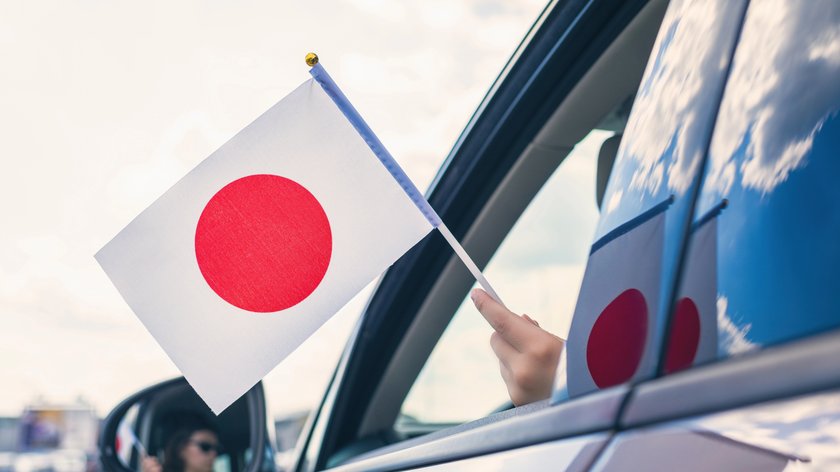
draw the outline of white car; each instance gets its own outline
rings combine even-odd
[[[840,470],[840,186],[840,2],[832,0],[793,1],[699,0],[572,0],[551,2],[502,72],[444,163],[427,197],[480,266],[519,290],[502,295],[513,309],[524,309],[569,342],[550,399],[513,409],[502,390],[486,388],[481,375],[499,376],[487,341],[489,330],[469,307],[467,294],[474,281],[440,236],[431,234],[396,263],[381,279],[350,339],[322,402],[301,433],[292,471],[457,470]],[[130,408],[139,404],[134,430],[152,452],[161,449],[167,428],[162,419],[174,412],[210,413],[183,380],[174,380],[129,397],[106,419],[100,444],[105,471],[138,470],[136,454],[121,462],[113,449],[119,423]],[[275,465],[262,390],[259,384],[217,419],[228,454],[222,467],[233,472],[271,470]],[[619,298],[633,289],[636,303]],[[437,393],[417,400],[423,391]]]

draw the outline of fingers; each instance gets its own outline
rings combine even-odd
[[[499,359],[499,367],[501,376],[506,385],[512,384],[512,374],[511,369],[507,366]]]
[[[533,324],[538,327],[540,327],[539,323],[535,320],[531,318],[526,314],[523,314],[522,317]],[[566,341],[565,339],[551,333],[547,331],[543,330],[543,331],[552,336],[558,341],[562,342],[565,346]]]
[[[518,351],[522,351],[528,344],[530,338],[534,335],[535,331],[541,330],[532,323],[513,313],[490,297],[487,293],[480,289],[474,289],[471,293],[471,297],[477,309],[499,335]]]
[[[501,376],[506,386],[512,402],[517,406],[523,405],[549,397],[553,388],[554,378],[560,356],[565,346],[565,342],[561,338],[540,329],[538,334],[531,337],[531,342],[524,351],[518,351],[497,332],[493,332],[490,338],[491,347],[498,359]]]
[[[490,338],[490,344],[492,349],[499,360],[505,367],[510,368],[511,364],[519,353],[516,349],[507,342],[499,333],[494,331]]]
[[[500,372],[512,401],[517,406],[546,398],[550,396],[559,359],[566,342],[557,336],[542,329],[536,321],[527,315],[517,315],[496,301],[485,292],[475,288],[471,293],[471,297],[477,308],[494,330],[490,338],[491,347],[499,361]]]

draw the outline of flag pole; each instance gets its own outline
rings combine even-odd
[[[500,298],[474,262],[428,202],[392,156],[325,70],[319,63],[319,57],[311,52],[305,55],[305,62],[310,68],[310,73],[349,121],[381,162],[434,228],[438,230],[483,289],[498,302],[503,304]]]

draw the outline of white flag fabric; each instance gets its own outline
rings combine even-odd
[[[668,349],[664,365],[664,373],[672,373],[696,365],[709,362],[716,358],[718,344],[717,331],[717,217],[721,208],[717,208],[702,218],[694,225],[685,263],[680,291],[671,320]]]
[[[668,200],[610,232],[594,244],[586,268],[567,343],[567,360],[568,390],[571,397],[627,382],[639,374],[655,368],[656,352],[652,345],[656,324],[654,318],[659,298],[665,218],[665,211],[672,200]]]
[[[310,79],[236,135],[173,186],[97,253],[96,258],[129,305],[197,392],[217,415],[248,390],[363,288],[434,228],[320,85]]]
[[[131,454],[135,446],[139,442],[131,429],[129,422],[124,419],[119,423],[116,434],[115,451],[117,456],[123,464],[130,464]]]

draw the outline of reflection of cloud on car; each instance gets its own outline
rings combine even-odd
[[[840,98],[840,11],[836,8],[800,10],[792,3],[781,0],[774,0],[767,7],[750,12],[745,20],[752,33],[743,37],[733,64],[710,153],[711,164],[707,178],[707,187],[725,195],[734,183],[768,194],[792,172],[803,165],[803,160],[811,148],[815,135],[829,117],[837,112]],[[734,158],[737,152],[746,155],[739,167]]]
[[[720,356],[724,357],[749,351],[758,348],[759,346],[747,338],[751,325],[749,324],[741,325],[737,324],[733,321],[732,316],[728,311],[728,299],[724,296],[718,294],[717,301],[717,318],[720,340],[719,342]]]
[[[662,30],[667,32],[654,47],[656,61],[648,64],[646,91],[638,95],[624,135],[621,152],[627,154],[626,166],[632,163],[633,171],[628,183],[631,189],[657,194],[663,184],[668,192],[684,193],[689,187],[704,152],[711,119],[717,108],[716,100],[721,86],[719,77],[724,73],[730,49],[730,41],[723,37],[732,35],[742,7],[738,2],[676,2],[671,9]],[[715,44],[705,43],[707,37],[721,37]]]

